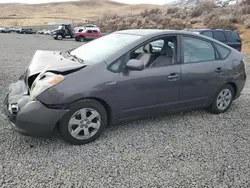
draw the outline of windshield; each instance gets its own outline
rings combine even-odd
[[[123,48],[130,43],[131,43],[141,38],[141,36],[135,35],[131,35],[114,33],[94,40],[77,48],[70,52],[70,53],[85,61],[93,63],[93,64],[101,61],[105,59],[109,56],[113,54],[115,52]]]

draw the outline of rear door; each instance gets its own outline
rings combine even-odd
[[[180,109],[186,109],[196,107],[200,107],[208,105],[210,103],[213,96],[222,85],[223,81],[224,61],[221,61],[217,52],[213,44],[208,40],[201,38],[187,35],[183,35],[181,41],[182,57],[182,61],[181,68],[182,74],[180,92]]]
[[[232,31],[225,31],[225,33],[227,40],[227,44],[232,47],[239,51],[241,51],[241,47],[242,45],[241,40],[238,34]]]
[[[94,39],[94,35],[92,30],[87,30],[86,35],[86,37],[84,37],[88,40],[90,40]]]

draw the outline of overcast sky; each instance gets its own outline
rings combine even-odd
[[[0,3],[40,3],[55,2],[70,1],[68,0],[0,0]],[[125,3],[134,4],[143,3],[160,4],[165,4],[166,2],[170,2],[173,0],[116,0],[114,1]]]

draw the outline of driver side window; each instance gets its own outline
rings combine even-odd
[[[166,37],[158,39],[142,44],[141,46],[130,52],[130,59],[133,59],[142,60],[145,68],[150,68],[155,67],[166,66],[171,65],[175,63],[176,51],[176,37],[170,36],[172,37]]]
[[[144,63],[144,68],[150,68],[168,66],[176,63],[176,56],[177,50],[176,52],[177,46],[177,37],[175,36],[169,36],[171,37],[166,37],[149,41],[149,42],[144,43],[135,49],[132,50],[119,58],[110,65],[108,69],[113,72],[120,72],[120,71],[125,65],[128,61],[133,59],[140,60]]]

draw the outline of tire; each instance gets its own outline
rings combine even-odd
[[[85,37],[81,36],[79,39],[80,42],[84,42],[85,41]]]
[[[211,106],[207,109],[211,112],[215,114],[218,114],[226,112],[230,107],[233,101],[235,93],[233,88],[230,84],[226,84],[221,88],[219,90],[216,94],[213,100]],[[221,99],[221,103],[219,102],[219,98]],[[223,93],[224,91],[224,95]],[[220,104],[222,105],[219,105]]]
[[[61,120],[59,124],[59,128],[60,134],[65,141],[75,145],[80,145],[89,143],[97,139],[102,133],[104,131],[107,124],[107,113],[104,107],[98,102],[94,100],[82,100],[70,105],[69,110],[70,110]],[[83,114],[87,115],[83,117],[82,114]],[[98,128],[93,128],[96,127]],[[87,133],[89,134],[84,134]]]
[[[63,38],[62,35],[57,35],[57,39],[60,40],[64,39]]]

